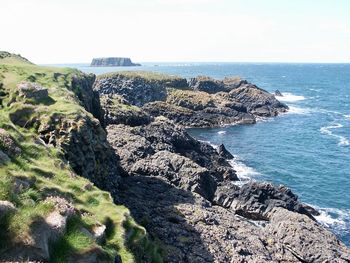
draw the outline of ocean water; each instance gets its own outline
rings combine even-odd
[[[275,118],[261,119],[257,124],[229,126],[209,129],[193,129],[189,130],[192,136],[216,145],[223,143],[236,157],[232,162],[242,180],[250,180],[267,181],[288,186],[297,194],[302,201],[314,206],[321,211],[321,215],[317,219],[339,237],[345,243],[350,247],[350,64],[289,64],[267,63],[146,63],[143,67],[121,68],[96,68],[81,64],[70,65],[83,71],[97,74],[119,70],[148,70],[189,77],[200,75],[206,75],[216,78],[222,78],[226,76],[240,76],[271,92],[277,89],[285,96],[278,98],[290,107],[290,111]]]

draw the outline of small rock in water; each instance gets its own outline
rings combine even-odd
[[[278,96],[283,97],[283,94],[278,90],[275,91],[275,96]]]

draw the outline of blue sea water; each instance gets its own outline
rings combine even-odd
[[[208,129],[194,129],[188,130],[194,137],[217,145],[223,143],[235,156],[233,163],[240,177],[244,180],[270,181],[276,184],[283,184],[289,187],[298,194],[301,200],[316,207],[321,211],[321,215],[317,219],[336,234],[343,241],[350,247],[350,68],[350,64],[289,64],[267,63],[146,63],[143,67],[121,68],[96,68],[81,64],[70,65],[83,71],[97,74],[119,70],[148,70],[189,77],[200,75],[206,75],[216,78],[222,78],[226,76],[240,76],[271,92],[277,89],[281,91],[284,96],[278,98],[290,107],[290,111],[275,118],[261,119],[256,125],[239,125]]]

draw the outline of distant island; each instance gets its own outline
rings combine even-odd
[[[110,67],[129,66],[141,66],[141,64],[137,63],[133,63],[130,58],[118,57],[106,57],[104,58],[93,58],[93,59],[90,66],[99,67]]]

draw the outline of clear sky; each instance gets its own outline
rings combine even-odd
[[[278,62],[350,62],[350,0],[0,0],[0,49],[21,54],[36,63],[69,63],[90,62],[93,57],[114,56],[122,56],[131,57],[135,62],[156,61],[255,61]]]

